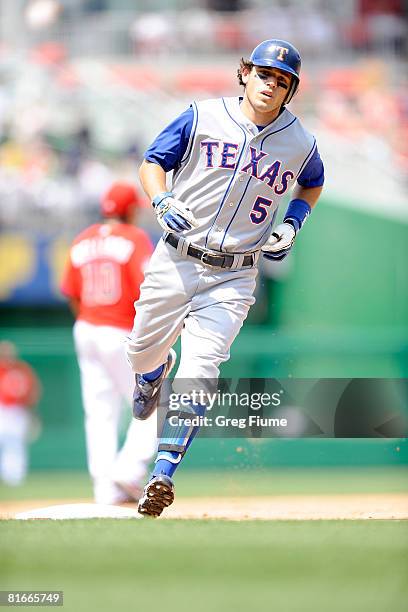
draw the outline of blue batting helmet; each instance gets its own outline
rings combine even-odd
[[[271,39],[260,43],[253,51],[249,60],[256,66],[272,67],[277,68],[292,75],[292,83],[289,91],[285,99],[285,104],[290,102],[298,87],[300,79],[301,58],[298,50],[290,43],[286,41],[278,39]]]

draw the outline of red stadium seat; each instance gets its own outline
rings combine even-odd
[[[226,68],[219,68],[195,67],[181,70],[174,78],[174,87],[179,90],[185,93],[196,92],[205,92],[213,94],[225,93],[233,89],[236,81],[234,71]]]
[[[111,74],[115,82],[119,84],[134,88],[135,89],[146,91],[157,89],[161,84],[159,74],[151,67],[143,67],[128,65],[119,64],[111,66]]]

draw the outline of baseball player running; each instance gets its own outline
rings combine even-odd
[[[146,153],[140,171],[141,182],[152,203],[164,233],[151,259],[136,307],[137,315],[127,346],[128,358],[136,375],[133,411],[137,419],[146,419],[157,406],[163,380],[175,364],[174,343],[181,334],[181,357],[176,379],[217,380],[220,364],[229,359],[231,345],[238,333],[252,304],[259,256],[281,261],[290,251],[298,234],[319,198],[324,180],[324,170],[315,139],[286,107],[298,89],[301,63],[299,52],[290,42],[274,39],[262,42],[254,50],[249,60],[241,60],[237,76],[244,89],[243,97],[212,99],[195,103],[160,133]],[[158,516],[174,499],[173,475],[199,428],[175,423],[168,415],[165,421],[154,470],[138,506],[140,514]],[[280,201],[292,187],[293,194],[282,223],[273,228]],[[206,407],[191,401],[188,408],[183,408],[182,417],[203,416]],[[166,184],[166,173],[173,171],[170,191]]]
[[[135,210],[140,204],[140,197],[132,185],[125,183],[115,183],[101,201],[101,211],[105,221],[87,228],[75,238],[71,248],[61,287],[62,292],[68,297],[76,319],[74,327],[74,338],[80,369],[83,404],[85,412],[85,422],[88,465],[93,482],[95,502],[105,504],[117,504],[138,499],[142,490],[141,485],[146,476],[146,466],[157,447],[156,423],[154,417],[142,423],[132,420],[123,446],[118,453],[118,433],[122,408],[131,402],[134,379],[126,361],[124,342],[132,327],[134,315],[134,302],[139,296],[139,288],[143,279],[144,269],[153,249],[150,240],[145,232],[132,224]]]

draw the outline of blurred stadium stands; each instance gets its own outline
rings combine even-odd
[[[74,231],[96,215],[98,197],[112,178],[119,174],[133,177],[142,152],[158,129],[196,98],[237,93],[235,75],[238,58],[248,53],[258,41],[275,35],[292,40],[301,50],[304,60],[301,93],[292,105],[318,136],[329,173],[328,189],[380,209],[386,205],[406,219],[405,193],[408,168],[408,105],[406,59],[407,20],[398,2],[361,1],[359,13],[357,2],[308,1],[242,2],[240,11],[212,11],[205,2],[133,2],[33,0],[29,2],[0,2],[0,196],[3,202],[0,219],[2,228],[43,225],[43,217],[47,217],[47,228],[65,227]],[[381,188],[373,182],[380,171],[384,183]],[[224,2],[224,9],[235,4]]]
[[[279,0],[205,1],[163,0],[154,2],[122,0],[35,0],[11,2],[0,0],[0,231],[43,239],[63,233],[66,240],[98,216],[98,199],[114,176],[137,180],[137,167],[145,148],[157,131],[194,99],[220,95],[236,95],[238,89],[235,75],[238,59],[248,53],[259,40],[273,36],[291,39],[301,50],[304,59],[300,94],[292,106],[317,136],[327,171],[325,194],[345,206],[396,221],[407,222],[408,138],[407,16],[402,0],[350,0],[340,3],[330,0]],[[142,221],[157,238],[157,227],[148,212]]]
[[[194,99],[239,93],[236,71],[240,56],[246,56],[259,41],[271,37],[289,38],[303,53],[302,90],[293,102],[293,110],[317,136],[327,173],[324,196],[291,258],[280,265],[264,266],[258,287],[258,299],[227,367],[245,376],[408,376],[408,196],[408,127],[407,14],[404,0],[244,0],[240,1],[130,0],[0,0],[0,335],[16,340],[24,357],[39,367],[45,386],[43,409],[54,429],[52,443],[58,447],[63,436],[74,443],[81,430],[78,379],[69,329],[72,321],[58,291],[59,278],[71,236],[97,218],[99,197],[113,178],[137,179],[137,166],[148,143],[163,126]],[[51,422],[62,379],[70,390],[59,401],[67,422]],[[159,227],[147,209],[141,222],[157,240]],[[71,439],[68,432],[71,413],[73,426]],[[261,344],[271,350],[258,352]]]

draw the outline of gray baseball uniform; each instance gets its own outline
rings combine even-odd
[[[259,43],[248,61],[242,58],[238,72],[239,83],[245,87],[244,97],[209,100],[195,104],[162,132],[147,152],[141,168],[141,182],[152,200],[158,222],[166,231],[152,257],[136,308],[135,324],[128,344],[129,358],[136,372],[132,411],[136,419],[147,418],[157,406],[162,382],[174,366],[175,356],[170,347],[181,333],[182,355],[173,389],[179,396],[176,422],[170,404],[162,429],[155,466],[138,505],[139,514],[156,517],[174,501],[173,475],[201,426],[193,417],[204,417],[207,408],[205,400],[198,400],[190,391],[216,389],[220,363],[229,359],[229,349],[252,305],[260,250],[267,259],[281,260],[290,252],[296,236],[318,199],[324,179],[323,167],[314,139],[286,107],[298,88],[301,63],[299,51],[288,41],[272,39]],[[296,181],[298,185],[282,222],[271,232],[281,198]],[[165,190],[165,172],[173,171],[171,193]],[[184,392],[188,394],[187,404],[182,399]]]
[[[270,125],[260,129],[241,113],[238,97],[209,100],[196,103],[158,137],[146,154],[146,159],[159,164],[167,171],[174,170],[171,189],[175,196],[189,207],[199,224],[198,228],[183,232],[176,248],[161,239],[147,269],[136,311],[134,327],[128,342],[128,357],[135,372],[144,373],[152,371],[166,361],[169,350],[181,333],[182,357],[176,377],[218,378],[220,364],[228,359],[231,345],[242,325],[252,304],[260,249],[269,237],[279,204],[284,195],[297,179],[309,180],[315,170],[313,165],[318,156],[314,137],[305,130],[298,119],[286,108]],[[218,252],[235,255],[229,269],[209,267],[186,253],[190,244]],[[244,261],[244,254],[253,254],[250,265]]]

